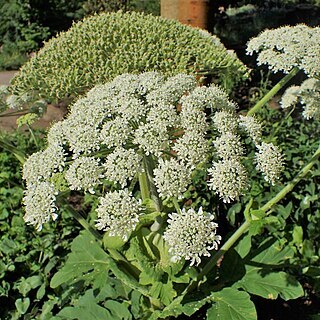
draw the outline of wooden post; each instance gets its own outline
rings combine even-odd
[[[184,24],[186,24],[194,27],[198,27],[204,29],[208,29],[208,24],[209,0],[161,0],[161,16],[168,18],[177,20]]]

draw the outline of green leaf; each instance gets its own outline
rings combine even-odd
[[[106,309],[98,305],[96,297],[94,297],[93,290],[87,290],[83,296],[82,296],[74,307],[67,307],[61,310],[58,314],[58,316],[68,319],[89,320],[87,319],[104,320],[109,320],[113,319],[110,312]]]
[[[30,302],[29,298],[25,298],[23,299],[18,299],[15,301],[15,305],[17,309],[17,310],[20,314],[24,314],[26,313],[28,308],[29,308]]]
[[[249,231],[249,235],[254,236],[259,234],[263,231],[264,225],[264,221],[262,220],[254,220],[250,221]]]
[[[269,238],[265,240],[255,252],[253,252],[253,258],[251,255],[251,261],[257,263],[268,265],[277,265],[286,261],[294,256],[294,252],[291,247]]]
[[[275,299],[279,296],[285,300],[295,299],[299,297],[303,296],[304,292],[302,287],[298,281],[293,277],[286,273],[281,271],[279,272],[272,272],[263,274],[263,270],[255,267],[248,267],[246,275],[236,284],[237,287],[241,287],[248,292],[262,297],[268,299]]]
[[[62,284],[78,277],[82,276],[82,274],[90,271],[96,268],[99,268],[105,272],[109,269],[110,261],[111,260],[104,250],[102,249],[89,232],[85,231],[73,240],[71,247],[71,251],[65,264],[63,268],[56,273],[51,280],[50,287],[55,288]]]
[[[132,319],[132,316],[128,309],[128,307],[122,303],[116,302],[118,301],[108,300],[104,305],[106,308],[110,310],[111,314],[114,318],[115,319],[128,320]]]
[[[173,288],[172,282],[168,281],[167,283],[157,282],[155,282],[152,286],[150,290],[150,293],[155,299],[160,298],[161,302],[166,306],[170,304],[176,296],[177,294],[175,290]]]
[[[230,283],[237,281],[243,277],[246,271],[245,268],[243,261],[240,255],[233,249],[229,249],[231,250],[228,250],[223,259],[220,268],[220,278],[223,284],[224,283]]]
[[[236,252],[237,251],[241,258],[245,258],[248,254],[250,252],[251,246],[251,236],[250,234],[246,234],[245,236],[241,238],[241,239],[235,247]]]
[[[210,297],[207,297],[203,299],[186,303],[184,304],[181,303],[183,298],[184,297],[180,296],[174,300],[173,303],[168,306],[162,310],[158,310],[153,312],[150,316],[148,320],[153,320],[164,319],[168,317],[172,316],[176,317],[182,314],[189,316],[193,314],[197,311],[208,302],[210,301]]]
[[[225,288],[219,292],[214,292],[212,295],[212,300],[215,302],[211,308],[207,312],[207,320],[215,320],[219,319],[232,320],[256,320],[257,316],[254,304],[250,299],[250,297],[248,293],[231,288]]]

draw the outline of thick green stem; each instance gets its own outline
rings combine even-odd
[[[198,284],[203,278],[206,275],[215,267],[219,259],[239,240],[242,235],[248,231],[250,225],[250,221],[246,220],[236,231],[210,260],[204,267],[197,277],[197,279],[189,284],[182,294],[183,297],[189,292],[196,288]],[[267,216],[269,210],[277,203],[281,200],[290,192],[291,192],[295,185],[303,179],[312,168],[313,166],[318,160],[320,156],[320,146],[306,166],[302,168],[295,178],[289,183],[275,196],[263,206],[258,210],[264,212]]]
[[[260,100],[248,111],[247,115],[250,116],[255,113],[265,105],[281,88],[298,73],[299,69],[296,67],[294,67],[291,71],[276,84],[264,97]]]
[[[174,206],[177,211],[177,213],[181,214],[181,210],[179,204],[178,205],[178,201],[174,196],[172,199]]]
[[[148,186],[150,192],[150,196],[152,200],[153,200],[155,205],[156,211],[161,212],[162,210],[162,203],[161,201],[155,185],[154,182],[153,177],[153,173],[154,165],[153,160],[151,156],[147,156],[149,157],[144,157],[144,167],[146,175]]]
[[[100,233],[89,224],[86,220],[79,212],[74,209],[69,205],[64,206],[82,226],[94,236],[97,240],[101,241],[102,239],[102,237]]]
[[[141,194],[142,199],[143,201],[149,198],[150,198],[150,194],[148,184],[147,176],[145,172],[141,172],[143,173],[139,173],[139,183]]]
[[[302,180],[311,169],[316,162],[317,162],[320,155],[320,147],[319,147],[309,162],[306,166],[302,168],[295,178],[282,189],[282,190],[263,206],[258,210],[264,212],[267,216],[267,212],[277,203],[285,197],[288,193],[292,191],[296,184]],[[227,241],[205,266],[202,271],[199,275],[197,281],[200,281],[203,277],[205,275],[209,272],[215,267],[216,263],[226,251],[228,251],[239,238],[248,230],[250,223],[249,221],[245,221],[240,227]]]

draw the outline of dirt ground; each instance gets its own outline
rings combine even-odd
[[[46,128],[50,126],[54,122],[58,121],[62,119],[65,113],[65,109],[63,109],[53,105],[48,105],[47,111],[41,119],[34,123],[33,128]],[[17,127],[16,121],[19,116],[12,116],[8,115],[13,111],[8,109],[0,118],[0,131],[14,131]],[[9,85],[11,80],[18,71],[0,71],[0,85]],[[24,130],[23,126],[20,130]]]

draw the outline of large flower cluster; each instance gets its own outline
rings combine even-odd
[[[258,53],[258,65],[267,64],[272,72],[284,71],[282,72],[288,73],[293,67],[297,67],[305,72],[310,77],[320,77],[320,66],[319,62],[320,50],[320,27],[311,28],[303,24],[299,24],[295,26],[286,26],[271,30],[265,30],[258,36],[250,40],[247,45],[247,50],[248,54]]]
[[[139,75],[125,74],[117,77],[111,82],[94,88],[72,105],[70,112],[66,119],[52,126],[47,137],[48,145],[47,149],[30,156],[23,167],[23,176],[26,181],[27,189],[24,201],[26,208],[25,220],[40,229],[43,223],[57,217],[55,199],[60,187],[64,192],[67,185],[70,190],[94,193],[100,198],[97,209],[96,228],[127,240],[138,225],[143,209],[138,194],[132,194],[137,180],[141,183],[143,175],[148,181],[153,198],[181,198],[192,180],[192,173],[202,166],[213,153],[214,160],[209,171],[208,187],[221,197],[227,203],[239,197],[248,186],[248,174],[243,162],[245,151],[241,136],[245,132],[258,147],[257,166],[269,182],[274,183],[281,168],[272,159],[276,152],[276,162],[281,160],[280,154],[273,145],[261,143],[261,127],[254,117],[239,117],[236,112],[236,105],[228,99],[227,94],[220,88],[215,85],[208,87],[197,85],[193,76],[180,74],[167,78],[156,72],[148,72]],[[191,209],[169,215],[168,228],[164,235],[172,255],[177,260],[183,258],[197,264],[201,261],[200,257],[210,255],[209,251],[217,247],[220,238],[215,231],[217,226],[213,221],[213,215]],[[208,112],[212,114],[212,125],[207,116]],[[57,181],[63,181],[63,189]],[[212,139],[208,139],[209,131],[212,135]]]

